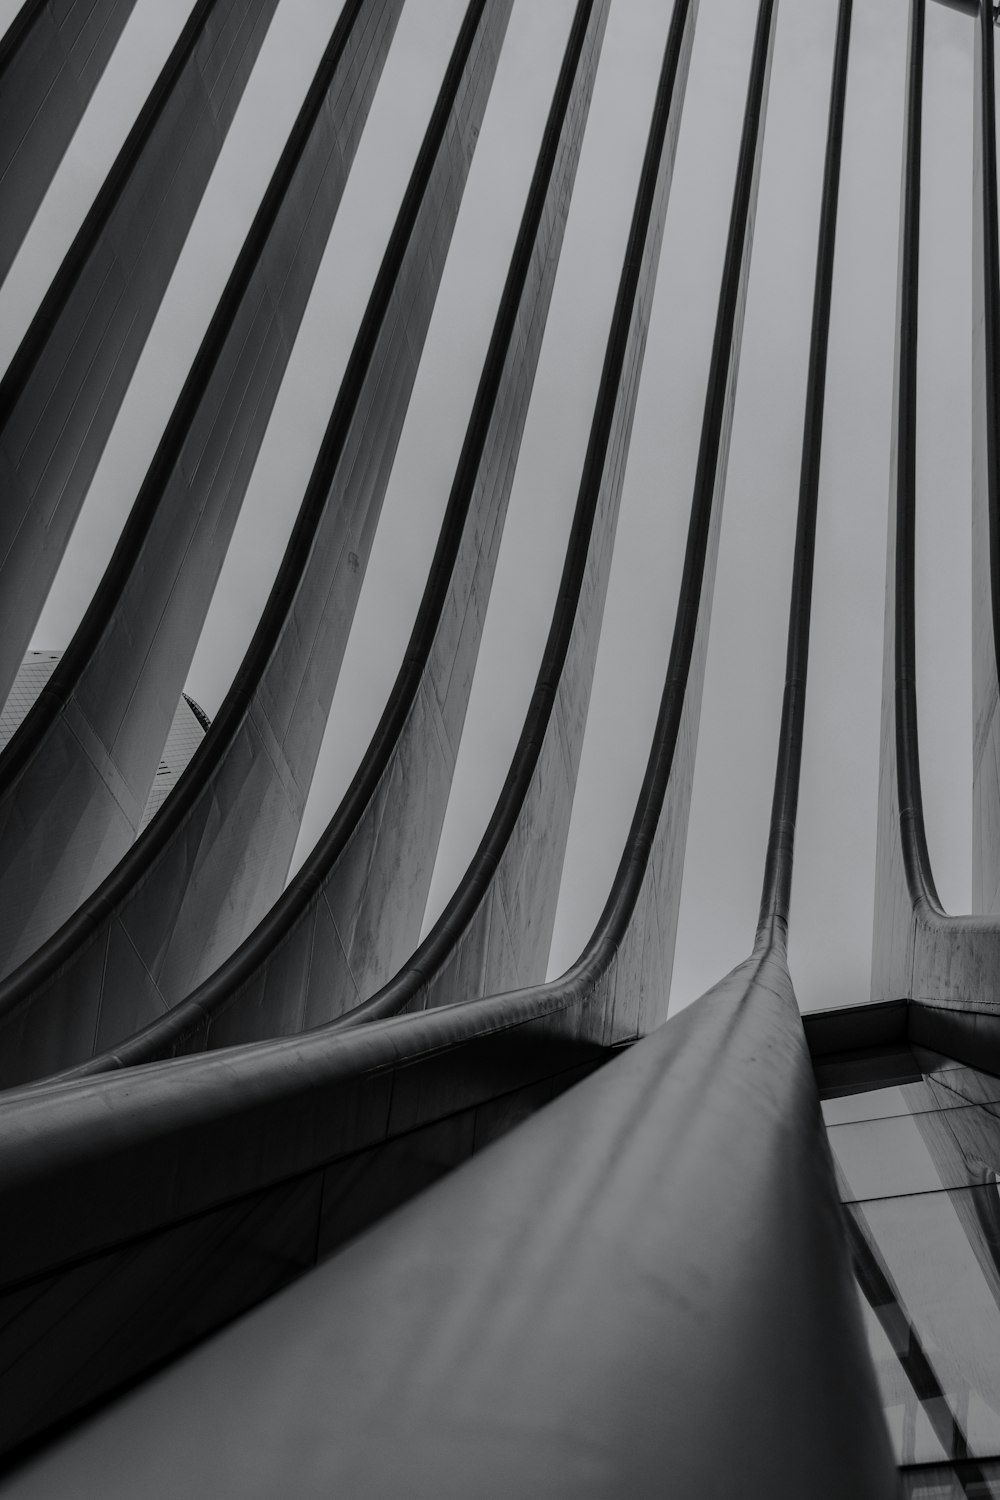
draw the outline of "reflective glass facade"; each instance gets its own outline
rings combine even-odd
[[[866,1325],[891,1437],[910,1497],[928,1500],[954,1496],[1000,1496],[1000,1079],[931,1052],[914,1047],[889,1083],[824,1099],[822,1107],[834,1159]]]

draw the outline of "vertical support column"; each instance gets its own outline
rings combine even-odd
[[[0,284],[4,280],[130,16],[136,0],[80,0],[68,6],[58,0],[27,0],[0,43]]]

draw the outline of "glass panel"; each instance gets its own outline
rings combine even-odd
[[[932,1418],[940,1416],[936,1411],[929,1412],[916,1395],[913,1384],[906,1376],[893,1343],[869,1304],[863,1302],[864,1321],[883,1399],[885,1415],[897,1462],[941,1462],[948,1458],[952,1445],[939,1436]]]
[[[1000,1080],[951,1063],[947,1069],[925,1070],[933,1073],[933,1084],[950,1092],[946,1096],[929,1095],[925,1081],[915,1085],[906,1083],[828,1098],[822,1102],[824,1121],[830,1126],[918,1113],[948,1107],[953,1103],[993,1104],[1000,1102]],[[922,1054],[929,1059],[935,1054]]]
[[[968,1070],[966,1065],[957,1060],[916,1044],[910,1043],[910,1049],[913,1057],[923,1072],[927,1074],[963,1070]],[[989,1076],[981,1073],[979,1076],[985,1079]]]
[[[825,1099],[822,1106],[840,1188],[868,1338],[892,1442],[901,1467],[902,1493],[911,1500],[949,1500],[953,1496],[1000,1500],[1000,1080],[936,1053],[913,1047],[911,1057],[924,1076],[917,1081],[905,1082],[889,1058],[869,1090]]]
[[[1000,1099],[1000,1080],[966,1065],[932,1052],[917,1047],[912,1049],[914,1058],[928,1080],[932,1079],[970,1102],[988,1102]]]
[[[924,1107],[914,1114],[833,1126],[827,1130],[841,1182],[841,1194],[845,1201],[928,1192],[981,1185],[1000,1174],[1000,1117],[994,1108],[960,1103],[960,1107],[940,1107],[948,1092],[935,1082],[906,1087],[924,1092],[918,1096]]]
[[[902,1471],[902,1493],[905,1500],[1000,1500],[1000,1464],[969,1464]]]
[[[1000,1454],[1000,1198],[994,1183],[983,1187],[877,1200],[852,1206],[849,1228],[856,1271],[867,1307],[867,1324],[892,1436],[901,1462],[932,1462],[943,1453],[952,1458]],[[895,1363],[885,1357],[887,1343],[896,1355]]]

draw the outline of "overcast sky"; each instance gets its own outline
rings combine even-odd
[[[748,953],[755,926],[779,722],[823,153],[837,0],[782,0],[711,637],[671,1006],[691,1001]],[[792,918],[792,972],[803,1009],[867,1000],[873,881],[901,122],[908,0],[862,0],[855,7],[818,535],[810,688]],[[702,0],[550,970],[565,969],[587,937],[609,889],[645,764],[673,627],[756,6]],[[668,0],[614,1],[428,914],[433,918],[475,850],[502,784],[540,662],[575,499],[671,5]],[[567,36],[574,0],[517,0],[373,552],[298,850],[298,861],[337,806],[387,699],[424,585]],[[921,758],[932,863],[944,905],[961,912],[970,902],[971,689],[969,621],[972,22],[931,4],[927,19],[917,577]],[[187,689],[211,714],[218,706],[248,643],[287,538],[467,0],[408,0],[256,471]],[[107,449],[33,644],[65,646],[104,567],[341,6],[339,0],[282,0]],[[190,9],[189,0],[141,0],[0,296],[0,358],[7,362]],[[20,0],[0,0],[5,27]]]

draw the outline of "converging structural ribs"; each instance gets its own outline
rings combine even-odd
[[[461,0],[449,57],[287,542],[239,669],[178,782],[146,825],[142,818],[282,385],[369,120],[406,25],[427,25],[419,0],[345,0],[330,9],[325,48],[95,594],[40,693],[0,753],[0,1427],[3,1493],[133,1495],[628,1495],[891,1496],[898,1481],[857,1286],[884,1334],[906,1333],[905,1376],[937,1405],[942,1441],[965,1437],[877,1243],[843,1213],[809,1049],[787,963],[854,0],[828,0],[833,41],[815,271],[781,719],[758,923],[740,964],[679,1015],[668,1011],[719,556],[781,4],[757,0],[718,294],[698,392],[701,426],[672,637],[644,778],[599,922],[564,975],[546,978],[675,166],[700,143],[683,125],[709,0],[673,0],[555,604],[525,720],[483,838],[436,922],[422,928],[571,210],[612,24],[635,14],[612,0],[573,0],[516,237],[414,626],[377,725],[338,807],[293,878],[287,878],[459,215],[517,0]],[[978,1066],[1000,1068],[1000,294],[992,6],[958,0],[975,32],[973,362],[975,916],[947,916],[936,897],[921,819],[915,688],[914,512],[924,0],[909,4],[872,997],[900,1003],[903,1035]],[[0,691],[9,694],[244,91],[283,0],[198,0],[184,6],[172,51],[0,382]],[[134,8],[127,0],[27,0],[0,41],[0,283],[13,262]],[[958,1124],[922,1126],[930,1153],[975,1152]],[[874,1008],[820,1019],[853,1049]]]

